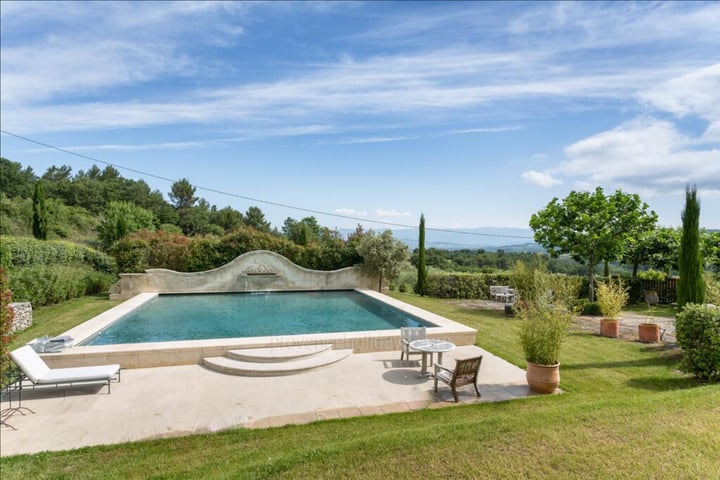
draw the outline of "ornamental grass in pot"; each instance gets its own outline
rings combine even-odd
[[[517,315],[520,320],[519,334],[521,343],[527,363],[527,370],[526,377],[531,390],[540,393],[553,393],[560,384],[559,357],[561,347],[568,333],[568,329],[572,321],[573,312],[562,303],[551,302],[546,299],[541,299],[525,303],[518,308]]]
[[[603,318],[600,325],[600,332],[602,336],[613,338],[619,338],[619,322],[618,318],[629,297],[628,290],[619,278],[615,281],[611,280],[599,284],[597,288],[597,299]]]

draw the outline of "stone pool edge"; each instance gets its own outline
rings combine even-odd
[[[228,350],[234,349],[331,344],[337,349],[353,349],[354,353],[400,350],[400,333],[397,329],[366,331],[217,339],[92,346],[76,345],[60,353],[42,354],[43,359],[53,368],[58,368],[107,364],[120,364],[122,368],[143,368],[180,365],[201,364],[204,357],[221,356]],[[444,339],[459,345],[475,345],[476,330],[443,317],[369,289],[354,289],[359,293],[367,295],[437,326],[427,328],[427,337]],[[64,333],[73,337],[76,343],[82,342],[130,311],[157,296],[156,293],[142,293]]]

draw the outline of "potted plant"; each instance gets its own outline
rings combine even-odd
[[[527,363],[527,369],[526,378],[531,390],[540,393],[553,393],[560,384],[560,371],[559,354],[573,316],[572,311],[561,302],[553,302],[546,298],[542,298],[535,301],[523,303],[518,309],[517,314],[520,320],[519,336]]]
[[[616,282],[612,280],[599,284],[597,288],[597,301],[600,307],[600,310],[604,318],[601,319],[600,332],[602,336],[613,338],[619,337],[619,324],[618,317],[626,303],[629,297],[628,292],[621,279],[618,278]]]

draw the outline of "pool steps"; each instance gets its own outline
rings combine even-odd
[[[244,376],[276,376],[291,375],[326,366],[341,361],[353,353],[352,349],[333,350],[332,345],[312,345],[228,350],[224,356],[203,358],[203,363],[206,367],[221,373]]]

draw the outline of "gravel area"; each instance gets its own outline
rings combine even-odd
[[[655,323],[659,325],[661,329],[662,341],[666,343],[675,343],[675,318],[642,315],[631,313],[624,313],[619,317],[620,325],[620,338],[631,341],[638,339],[638,325],[641,323]],[[449,303],[470,309],[498,310],[500,311],[504,310],[504,304],[500,302],[484,300],[450,300]],[[594,332],[599,335],[600,329],[600,321],[602,317],[598,316],[577,316],[574,321],[574,326],[581,331]]]

